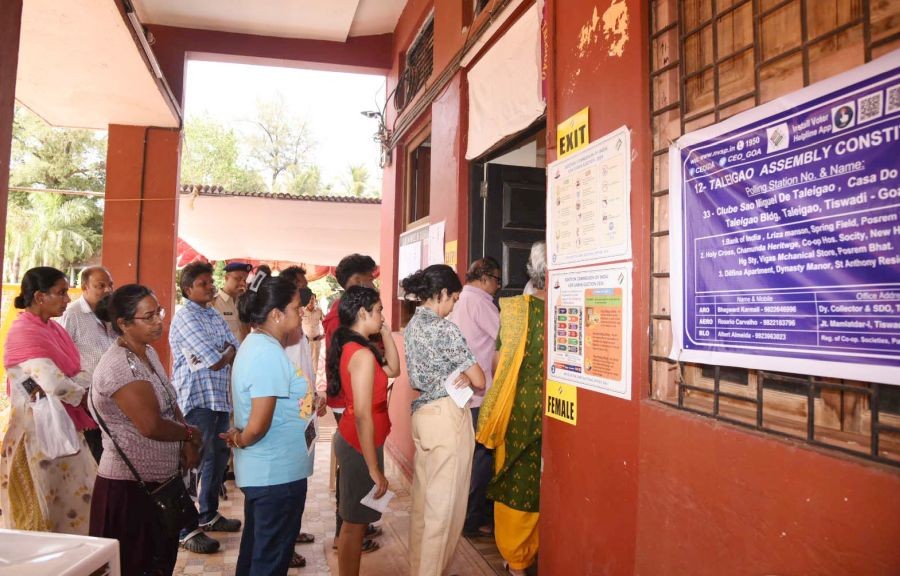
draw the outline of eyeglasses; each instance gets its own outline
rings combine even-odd
[[[488,277],[492,278],[496,281],[498,285],[502,285],[502,280],[499,276],[491,274],[487,274]]]
[[[166,315],[166,310],[163,308],[159,308],[159,309],[145,316],[135,317],[134,320],[142,320],[147,322],[160,321],[164,320]]]

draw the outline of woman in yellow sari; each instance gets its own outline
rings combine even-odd
[[[495,450],[495,474],[488,488],[488,497],[494,501],[495,538],[499,551],[506,561],[509,574],[522,575],[534,562],[538,552],[538,531],[544,362],[544,340],[546,254],[544,242],[532,245],[528,268],[534,290],[533,294],[501,299],[500,353],[493,386],[485,398],[479,417],[477,440],[488,448]]]

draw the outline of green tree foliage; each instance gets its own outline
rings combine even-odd
[[[359,164],[357,165],[349,165],[347,174],[343,180],[343,184],[347,195],[351,196],[360,197],[364,196],[369,190],[369,172],[365,165]]]
[[[102,240],[103,201],[95,198],[46,192],[13,192],[9,199],[5,241],[4,276],[6,281],[17,282],[23,272],[32,266],[47,265],[70,271],[73,267],[86,261],[99,251]],[[10,186],[24,188],[87,191],[103,191],[105,186],[106,134],[90,131],[52,128],[22,106],[15,109],[11,162]]]
[[[260,173],[248,167],[242,159],[237,135],[234,130],[206,115],[192,117],[185,121],[181,168],[181,182],[185,184],[221,186],[228,190],[247,192],[267,192],[266,183]]]
[[[319,166],[306,166],[296,170],[292,171],[290,180],[288,186],[288,192],[303,196],[316,196],[330,193],[331,185],[324,185],[322,181],[321,172]]]
[[[103,191],[105,187],[106,134],[93,131],[53,128],[24,107],[16,106],[14,120],[11,164],[10,185],[17,187],[62,189],[84,191]]]
[[[307,164],[308,157],[315,146],[306,121],[292,112],[281,94],[277,94],[274,98],[257,102],[256,116],[248,121],[251,127],[247,138],[249,149],[249,155],[257,168],[269,176],[269,184],[271,192],[296,191],[296,186],[281,183],[282,176],[298,176],[303,174],[302,169]],[[303,189],[302,181],[298,186]]]

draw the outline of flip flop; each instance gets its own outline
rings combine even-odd
[[[315,535],[308,533],[300,532],[296,540],[296,543],[304,544],[315,543]]]

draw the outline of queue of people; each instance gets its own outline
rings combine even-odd
[[[362,554],[378,550],[380,512],[361,503],[367,494],[380,499],[387,491],[383,447],[392,426],[388,411],[390,380],[400,374],[400,357],[373,280],[377,265],[369,256],[354,254],[342,259],[334,274],[344,291],[323,318],[300,266],[273,276],[268,268],[233,262],[226,267],[225,284],[217,293],[209,264],[193,263],[182,270],[179,287],[185,302],[172,319],[168,337],[174,368],[170,379],[154,348],[163,333],[164,310],[150,288],[132,283],[113,290],[113,279],[103,267],[86,268],[81,277],[83,297],[69,303],[67,276],[54,268],[38,267],[26,272],[15,305],[23,311],[10,329],[4,356],[12,413],[0,456],[0,508],[6,527],[118,538],[124,574],[172,574],[179,547],[198,553],[214,553],[221,545],[208,533],[241,531],[237,575],[276,575],[306,563],[293,546],[316,538],[300,530],[315,453],[316,421],[330,406],[339,425],[333,443],[338,469],[335,543],[341,575],[359,575]],[[410,386],[420,394],[410,406],[415,453],[409,550],[412,575],[443,575],[462,536],[494,536],[511,574],[523,574],[537,559],[546,260],[542,242],[533,246],[528,270],[534,294],[494,300],[502,285],[500,264],[489,257],[472,263],[464,287],[453,267],[434,264],[400,281],[401,288],[419,304],[403,333],[406,369]],[[244,495],[244,522],[222,516],[218,508],[230,456],[236,484]],[[52,408],[66,416],[53,422],[69,442],[49,447],[39,431]],[[325,341],[326,379],[316,388],[317,349]],[[473,398],[463,408],[451,398],[452,389],[472,388]],[[200,477],[195,506],[188,491],[192,469]]]

